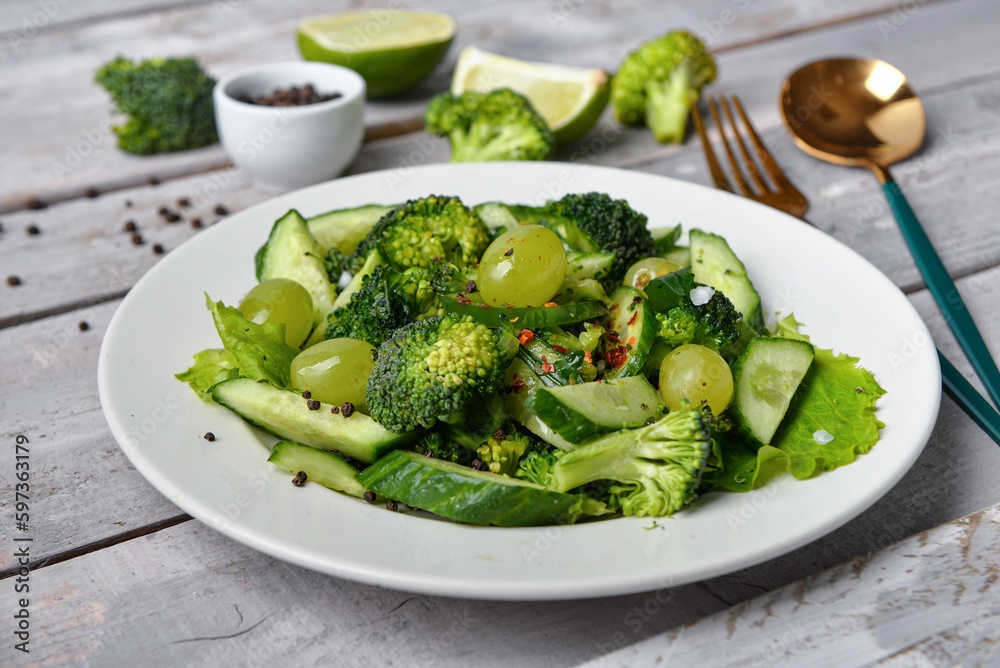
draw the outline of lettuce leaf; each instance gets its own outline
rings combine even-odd
[[[226,306],[221,302],[215,302],[206,294],[207,305],[212,314],[218,332],[225,348],[235,360],[241,376],[260,381],[266,381],[279,388],[286,389],[290,388],[290,368],[292,360],[301,351],[285,343],[285,324],[257,324],[247,320],[238,309]]]
[[[174,375],[178,380],[188,383],[193,390],[203,399],[210,399],[209,392],[210,388],[221,381],[241,375],[235,357],[225,349],[207,349],[194,354],[194,364],[187,371]]]
[[[853,462],[857,455],[869,452],[878,440],[880,430],[884,425],[875,415],[875,401],[885,393],[872,374],[858,365],[859,359],[845,354],[836,354],[831,350],[817,348],[815,358],[771,444],[755,450],[752,446],[731,440],[720,440],[717,455],[720,470],[711,476],[710,482],[730,491],[743,492],[758,488],[780,470],[788,470],[795,478],[804,479]],[[798,324],[792,315],[778,322],[775,335],[809,340],[798,332]],[[817,443],[812,434],[823,429],[835,438],[827,444]]]

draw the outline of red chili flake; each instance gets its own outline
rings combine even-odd
[[[568,349],[562,346],[553,344],[552,348],[561,354],[566,354],[568,353]]]
[[[636,339],[634,336],[629,338],[627,344],[630,348],[635,346]]]
[[[608,331],[607,336],[608,340],[613,343],[619,343],[620,341],[619,335],[614,331]]]
[[[519,392],[526,387],[526,382],[519,380],[515,380],[511,386],[514,392]]]
[[[551,364],[546,363],[542,365],[541,369],[543,374],[552,373],[554,370],[554,366]]]
[[[584,359],[586,363],[592,363],[592,358],[591,353],[592,352],[584,350]]]
[[[634,324],[637,319],[638,315],[638,311],[636,311],[628,322],[627,324],[630,326]]]
[[[622,346],[614,347],[606,353],[605,358],[609,365],[616,369],[621,368],[627,360],[629,351],[626,347]]]
[[[550,302],[543,304],[543,306],[548,307],[552,307],[557,306],[557,303],[555,302]]]
[[[518,337],[519,341],[521,345],[525,345],[530,342],[534,339],[534,335],[532,331],[528,329],[522,329]]]
[[[609,308],[608,310],[611,311],[615,311],[618,307],[618,305],[616,304],[612,304]]]
[[[463,304],[472,303],[472,300],[463,293],[459,293],[456,298],[456,301]]]

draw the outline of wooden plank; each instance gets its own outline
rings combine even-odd
[[[55,556],[175,518],[183,513],[158,492],[132,467],[108,429],[99,401],[96,378],[97,360],[103,333],[119,302],[112,302],[2,331],[0,347],[0,415],[4,415],[4,438],[11,443],[17,434],[29,439],[31,481],[30,524],[35,564]],[[4,512],[0,518],[4,540],[9,545],[14,530],[12,512]],[[0,472],[0,489],[14,490],[14,470],[12,465]],[[10,496],[0,500],[3,508],[10,509]],[[0,571],[12,566],[4,559]],[[87,322],[88,329],[81,332],[80,323]]]
[[[132,541],[38,571],[31,575],[32,661],[99,665],[133,663],[144,666],[150,656],[169,657],[168,664],[185,666],[266,665],[279,656],[281,664],[360,666],[562,666],[593,656],[608,624],[626,620],[627,641],[643,638],[725,608],[723,604],[695,586],[607,599],[540,603],[501,603],[418,596],[340,580],[286,564],[237,544],[194,520],[140,540]],[[14,609],[12,587],[1,596],[8,609]]]
[[[90,187],[101,191],[138,184],[153,176],[163,179],[222,165],[227,158],[219,145],[189,152],[148,157],[131,156],[118,151],[109,130],[108,97],[91,79],[98,65],[121,53],[134,57],[195,54],[212,75],[221,76],[251,64],[299,59],[293,39],[295,23],[304,16],[329,13],[348,4],[317,0],[300,0],[290,7],[288,3],[241,3],[229,0],[101,21],[66,33],[56,30],[33,37],[16,52],[0,55],[0,93],[8,110],[0,120],[0,129],[20,139],[9,149],[0,188],[0,212],[16,209],[37,198],[45,202],[80,196]],[[670,27],[690,26],[720,48],[879,10],[892,11],[892,0],[801,4],[788,0],[776,5],[718,0],[700,3],[694,8],[645,0],[616,5],[615,21],[608,21],[607,7],[598,3],[551,2],[542,5],[526,0],[509,3],[499,16],[493,5],[440,0],[421,7],[451,12],[460,18],[460,35],[445,64],[418,88],[395,100],[370,103],[365,112],[370,132],[382,135],[421,117],[428,97],[447,88],[451,68],[460,49],[469,44],[523,58],[615,69],[624,55],[642,41]],[[970,50],[953,56],[978,61],[993,42],[984,38],[979,49],[971,50],[976,34],[961,42]],[[757,82],[763,74],[730,53],[729,72],[754,73]],[[975,2],[949,4],[958,22]],[[933,76],[954,75],[943,63],[928,67]],[[927,40],[926,50],[935,49],[935,35],[913,34],[916,39]],[[931,5],[923,7],[912,22],[939,9]],[[35,86],[38,71],[46,72],[46,86]],[[874,28],[865,21],[862,32],[868,34]]]
[[[100,0],[89,0],[85,2],[72,2],[68,0],[5,0],[3,14],[0,14],[0,33],[4,34],[6,46],[16,53],[23,44],[20,40],[29,41],[38,36],[57,30],[65,30],[84,23],[94,23],[136,14],[157,12],[183,5],[188,5],[205,0]]]
[[[720,668],[752,665],[789,666],[881,665],[888,666],[940,665],[995,665],[1000,624],[1000,594],[994,586],[1000,566],[1000,507],[993,507],[930,530],[871,555],[861,557],[695,623],[588,662],[586,666],[679,665],[710,665]]]
[[[4,233],[0,239],[0,279],[17,274],[24,282],[14,289],[0,283],[0,326],[28,320],[121,294],[159,258],[149,250],[158,242],[169,252],[195,233],[188,221],[197,216],[207,224],[218,217],[212,211],[220,202],[232,212],[267,199],[234,170],[222,170],[172,180],[155,187],[146,186],[58,204],[41,211],[23,210],[3,216]],[[926,96],[931,137],[922,153],[896,168],[897,177],[951,273],[959,277],[1000,262],[1000,235],[993,211],[1000,203],[1000,194],[990,185],[1000,179],[1000,136],[996,135],[993,100],[1000,99],[1000,76]],[[902,240],[875,179],[862,170],[831,166],[809,157],[795,148],[783,127],[761,130],[784,170],[813,203],[808,219],[867,258],[908,292],[921,284],[920,276]],[[615,126],[606,124],[607,136],[613,138],[610,148],[600,136],[575,148],[566,147],[559,156],[567,161],[624,166],[710,186],[700,143],[693,141],[661,158],[648,160],[632,150],[647,130],[637,129],[618,136]],[[411,167],[448,160],[447,142],[421,132],[369,143],[350,170],[360,172],[383,168],[397,169],[402,176]],[[135,219],[147,244],[133,247],[121,225]],[[184,214],[185,222],[169,225],[156,213],[163,205]],[[36,223],[43,233],[31,238],[24,230]],[[185,196],[195,206],[182,210],[175,202]],[[631,143],[620,148],[616,141]],[[61,277],[72,274],[73,282]]]

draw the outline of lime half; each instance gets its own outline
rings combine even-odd
[[[339,14],[307,19],[298,24],[297,34],[300,51],[306,60],[332,63],[355,70],[366,80],[368,97],[382,97],[397,94],[417,84],[429,74],[443,59],[455,36],[458,27],[453,17],[446,14],[387,8],[383,9]]]
[[[469,46],[460,55],[453,76],[451,90],[455,95],[467,91],[486,92],[500,88],[509,88],[524,95],[547,122],[558,143],[565,144],[581,139],[596,123],[608,102],[610,91],[610,75],[601,69],[588,69],[522,61],[486,52]]]

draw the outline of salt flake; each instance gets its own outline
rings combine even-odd
[[[824,445],[829,443],[833,441],[835,437],[831,434],[825,430],[820,429],[813,433],[813,437],[815,441],[819,444]]]
[[[715,289],[708,286],[699,286],[694,288],[690,292],[690,299],[695,306],[700,306],[709,302],[715,294]]]

